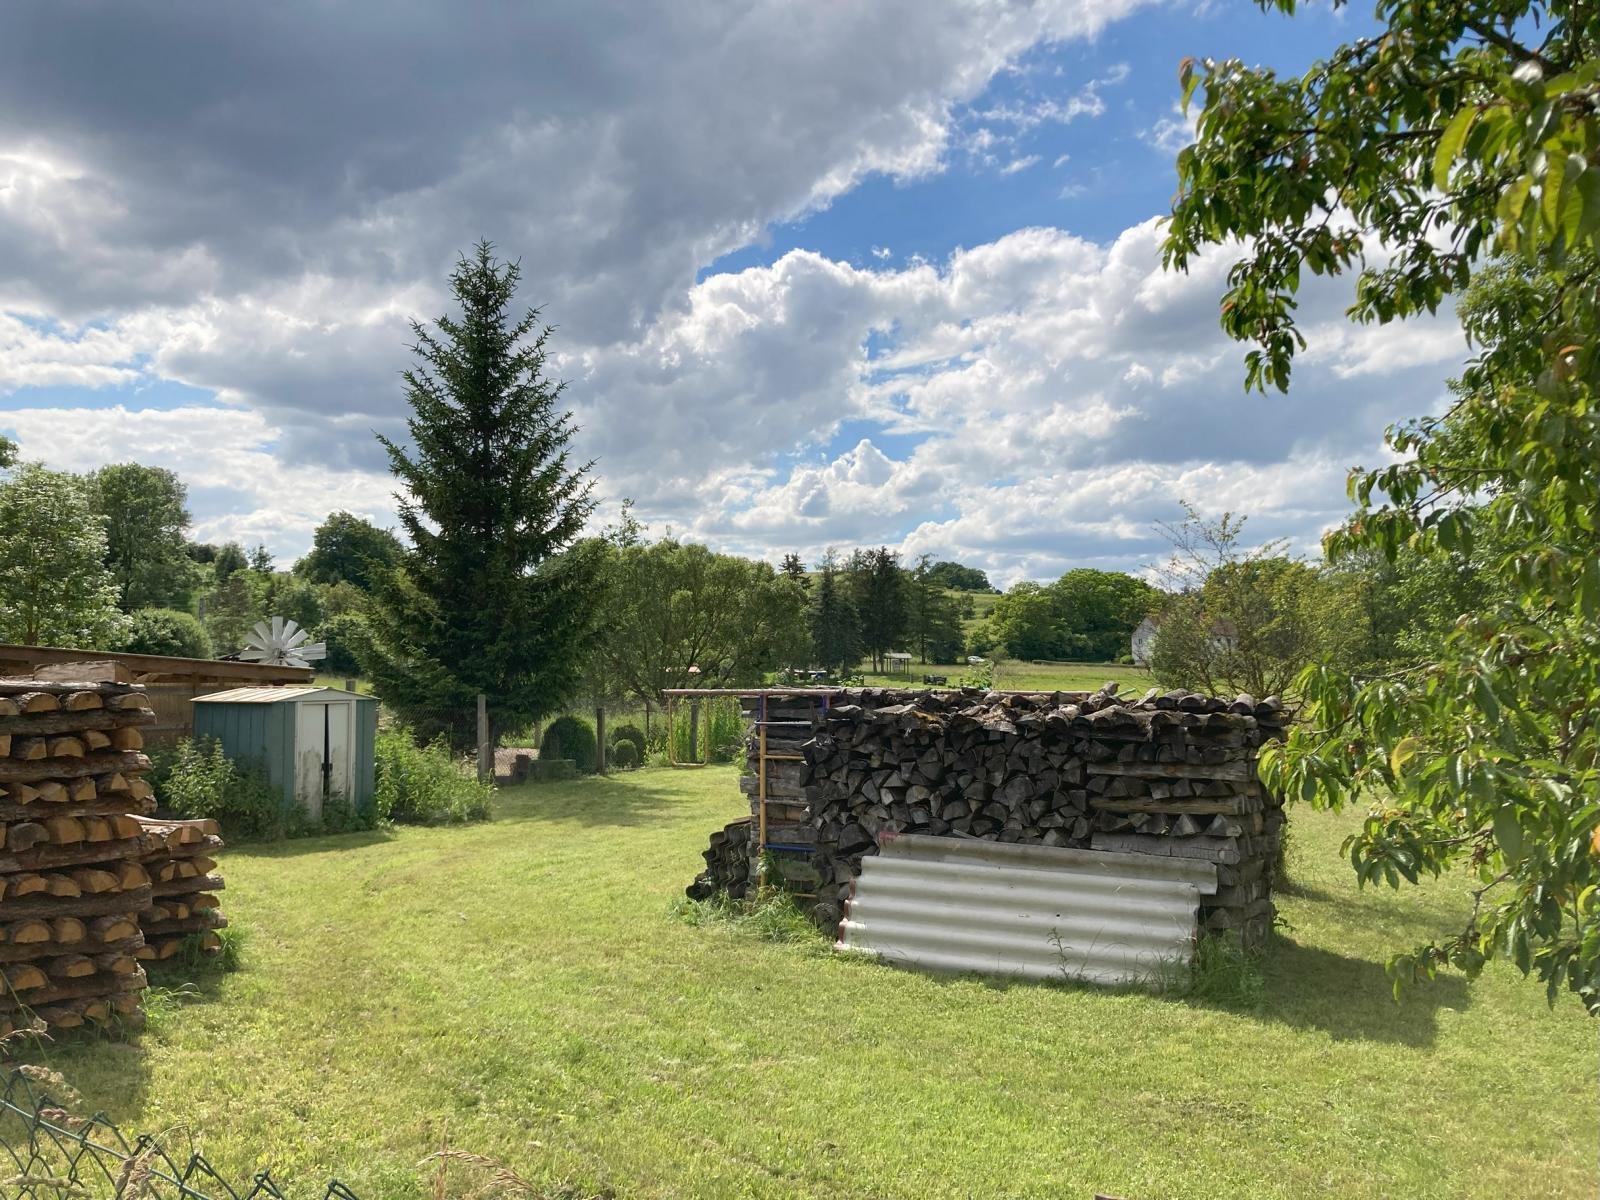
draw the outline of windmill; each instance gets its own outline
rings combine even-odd
[[[309,667],[311,661],[326,658],[326,648],[323,642],[308,643],[308,634],[291,619],[272,617],[269,627],[268,621],[258,621],[246,639],[246,645],[239,656],[242,660],[287,667]]]

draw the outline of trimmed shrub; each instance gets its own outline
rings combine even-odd
[[[608,733],[608,741],[613,748],[624,742],[631,743],[636,751],[637,757],[636,761],[642,761],[646,748],[646,738],[644,733],[636,724],[624,722],[610,729]]]
[[[643,759],[635,743],[630,740],[620,740],[610,749],[610,765],[618,769],[630,769],[638,767]]]
[[[199,620],[190,613],[174,609],[141,608],[128,616],[119,648],[127,652],[197,658],[211,658],[214,651],[211,638]]]
[[[595,773],[597,762],[597,744],[593,728],[580,718],[569,715],[556,719],[546,728],[540,747],[540,757],[547,759],[571,759],[581,774]]]
[[[376,774],[375,805],[377,817],[399,823],[442,824],[479,820],[488,817],[492,786],[480,783],[452,755],[443,736],[424,746],[418,746],[408,730],[396,728],[379,731],[376,741]]]

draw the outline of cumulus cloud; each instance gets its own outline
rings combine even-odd
[[[115,407],[84,410],[25,399],[0,416],[28,454],[74,470],[131,457],[175,468],[191,482],[201,537],[260,541],[291,557],[332,507],[392,522],[391,484],[371,433],[399,430],[409,320],[446,307],[442,283],[455,254],[483,234],[522,258],[526,297],[559,323],[554,356],[611,505],[630,496],[654,526],[763,556],[869,542],[966,558],[1002,579],[1051,574],[1077,561],[1132,567],[1157,555],[1150,530],[1183,497],[1255,513],[1262,532],[1309,541],[1342,510],[1342,472],[1390,419],[1427,410],[1462,345],[1449,316],[1396,330],[1347,327],[1337,286],[1308,286],[1300,313],[1313,338],[1291,398],[1243,395],[1237,348],[1222,341],[1215,316],[1228,256],[1209,255],[1186,278],[1163,275],[1153,220],[1100,242],[1048,227],[1020,229],[939,258],[795,250],[762,267],[696,274],[773,227],[829,205],[873,175],[909,184],[963,163],[1020,173],[1042,160],[1020,141],[1042,126],[1096,116],[1125,68],[1038,95],[1025,80],[996,105],[986,91],[1033,47],[1093,35],[1137,0],[984,5],[938,0],[827,6],[756,3],[734,18],[713,4],[564,3],[494,10],[386,9],[384,14],[304,3],[170,13],[158,6],[12,6],[0,26],[0,393],[47,386],[105,390]],[[132,389],[170,380],[216,397],[159,409],[140,407]],[[87,45],[111,45],[94,70],[68,69]],[[1157,147],[1187,134],[1168,119],[1145,135]]]

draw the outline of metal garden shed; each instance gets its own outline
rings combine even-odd
[[[343,795],[359,811],[368,811],[373,803],[375,779],[375,743],[378,703],[371,697],[327,687],[246,687],[194,698],[194,736],[218,738],[227,756],[237,762],[252,760],[263,766],[270,782],[284,793],[286,807],[299,803],[314,820],[321,816],[324,800],[331,795]]]

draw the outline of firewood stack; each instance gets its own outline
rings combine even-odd
[[[153,808],[153,791],[140,774],[149,768],[139,727],[155,720],[142,688],[120,683],[0,679],[0,823],[5,845],[0,857],[0,962],[0,1033],[40,1018],[52,1030],[107,1023],[117,1016],[125,1026],[138,1026],[145,977],[137,959],[144,942],[137,915],[151,903],[151,878],[140,862],[142,829],[135,815]]]
[[[1219,892],[1200,913],[1206,930],[1236,929],[1248,945],[1261,941],[1271,924],[1270,873],[1282,821],[1281,798],[1268,795],[1256,778],[1255,756],[1263,742],[1282,736],[1286,713],[1277,698],[1224,700],[1185,692],[1152,690],[1139,700],[1119,699],[1110,684],[1097,693],[1000,693],[858,689],[818,697],[752,697],[746,715],[766,717],[767,862],[789,888],[810,897],[819,923],[834,923],[864,856],[875,853],[880,833],[905,832],[1204,859],[1219,865]],[[759,725],[749,742],[749,773],[740,780],[759,819]],[[751,837],[751,871],[760,851]],[[798,753],[801,762],[772,757]]]
[[[750,879],[751,818],[739,818],[711,835],[708,849],[702,853],[707,867],[685,890],[690,899],[707,899],[722,892],[733,899],[743,899],[747,893]]]
[[[141,819],[141,863],[151,879],[152,903],[138,915],[145,944],[137,956],[146,961],[165,961],[179,952],[186,937],[196,935],[199,953],[212,956],[222,949],[217,931],[227,925],[215,892],[225,887],[212,854],[223,846],[218,823],[209,819],[189,821]]]

